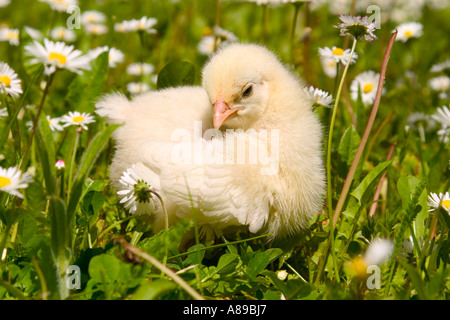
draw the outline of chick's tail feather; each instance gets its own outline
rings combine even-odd
[[[130,113],[131,103],[124,94],[120,93],[112,93],[103,96],[96,104],[96,113],[102,117],[106,118],[108,123],[113,124],[121,124],[125,122],[128,117],[127,115]]]

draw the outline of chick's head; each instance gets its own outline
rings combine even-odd
[[[268,50],[260,46],[249,44],[240,44],[236,43],[228,46],[218,51],[210,60],[203,69],[203,86],[207,92],[214,109],[213,123],[216,129],[223,127],[234,129],[246,129],[252,126],[252,124],[263,116],[269,105],[271,83],[276,81],[276,71],[280,68],[276,67],[279,63],[276,57]]]

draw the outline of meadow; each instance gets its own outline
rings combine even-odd
[[[449,234],[450,222],[450,20],[450,1],[420,0],[263,1],[177,0],[164,1],[88,0],[0,0],[0,300],[145,300],[149,299],[266,300],[409,300],[450,300]],[[193,242],[184,240],[199,230],[194,217],[179,222],[154,235],[146,215],[132,215],[110,183],[109,174],[115,144],[110,135],[118,128],[95,114],[95,102],[105,93],[119,90],[130,98],[143,92],[181,85],[201,85],[201,69],[216,49],[236,41],[267,45],[307,86],[324,129],[323,151],[327,174],[326,204],[299,235],[268,243],[269,235],[241,232],[207,242],[195,237]],[[340,15],[366,16],[377,25],[371,36],[354,40],[351,34],[340,35]]]

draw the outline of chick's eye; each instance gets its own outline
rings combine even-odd
[[[253,85],[249,85],[245,88],[244,89],[244,90],[242,94],[243,97],[250,97],[248,96],[252,95],[253,91]]]

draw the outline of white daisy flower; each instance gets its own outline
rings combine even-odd
[[[80,50],[76,50],[72,45],[69,46],[62,42],[54,42],[44,38],[44,46],[35,40],[33,44],[25,46],[26,53],[34,57],[31,62],[34,63],[43,63],[46,67],[46,74],[51,74],[56,71],[57,68],[62,69],[66,69],[72,72],[81,73],[81,70],[90,70],[90,58],[82,53]]]
[[[134,163],[131,168],[129,168],[124,172],[119,181],[123,188],[117,192],[118,196],[122,199],[120,201],[129,212],[133,214],[137,213],[140,214],[150,214],[154,212],[155,208],[154,202],[151,200],[153,195],[149,192],[152,190],[152,186],[146,181],[139,176],[136,171],[136,166]]]
[[[63,41],[68,42],[72,42],[76,40],[76,35],[74,31],[70,29],[68,29],[64,27],[59,26],[54,28],[50,31],[50,37],[55,40]]]
[[[396,39],[396,41],[400,41],[405,42],[409,40],[411,38],[418,38],[423,35],[423,26],[421,23],[417,22],[407,22],[409,23],[404,23],[400,25],[397,27],[398,33]]]
[[[10,45],[17,46],[19,45],[19,30],[17,29],[3,28],[1,29],[0,30],[0,41],[8,41]]]
[[[329,108],[333,107],[332,102],[333,104],[333,99],[332,95],[322,90],[315,88],[312,86],[308,87],[310,88],[304,88],[304,91],[310,100],[314,102],[316,104]]]
[[[155,18],[149,18],[145,16],[137,20],[138,19],[127,20],[122,22],[125,30],[125,32],[144,31],[148,33],[155,34],[157,31],[153,28],[157,23],[157,19]]]
[[[24,196],[18,190],[25,188],[29,185],[28,184],[32,182],[32,177],[27,173],[23,173],[16,167],[12,167],[5,169],[0,167],[0,191],[6,192],[14,196],[21,198]]]
[[[379,39],[375,36],[374,32],[377,25],[376,23],[371,23],[368,21],[369,17],[367,16],[364,17],[347,15],[338,15],[342,22],[333,27],[340,28],[340,36],[344,36],[349,35],[353,36],[353,38],[359,41],[367,40],[371,42],[375,39]]]
[[[46,118],[48,122],[49,126],[52,131],[62,131],[63,129],[63,128],[60,124],[61,119],[59,118],[52,118],[48,115],[47,114]]]
[[[31,38],[32,39],[37,41],[41,41],[44,37],[41,31],[38,30],[30,27],[28,26],[24,26],[25,33],[26,32]]]
[[[71,125],[80,126],[85,130],[87,130],[88,129],[87,124],[95,122],[95,120],[93,116],[88,113],[81,113],[77,111],[73,112],[69,112],[68,115],[65,115],[61,117],[61,122],[65,123],[64,124],[63,127],[66,127]]]
[[[364,261],[367,266],[374,265],[381,265],[389,259],[393,252],[394,246],[391,240],[378,238],[372,241],[369,246],[363,257]]]
[[[436,64],[435,64],[431,67],[430,72],[434,73],[438,73],[450,68],[450,59],[447,59],[446,61]]]
[[[10,0],[0,0],[0,7],[5,7],[10,4]]]
[[[127,90],[133,95],[134,95],[147,92],[150,91],[150,87],[147,83],[141,82],[131,82],[127,84]]]
[[[137,76],[144,75],[148,75],[154,72],[154,65],[146,63],[133,63],[129,65],[128,64],[126,71],[129,75],[133,75]]]
[[[84,26],[85,30],[88,34],[99,35],[106,34],[108,31],[108,27],[102,24],[95,23],[97,24],[88,24]]]
[[[114,31],[121,33],[125,33],[129,31],[126,28],[126,24],[123,22],[118,22],[120,23],[115,23],[114,27]]]
[[[435,91],[442,92],[448,91],[450,87],[450,77],[446,76],[440,76],[432,78],[428,81],[429,86]]]
[[[39,0],[40,2],[44,2],[50,5],[51,9],[62,12],[66,12],[69,7],[72,6],[78,6],[78,0]]]
[[[319,48],[319,55],[321,59],[327,60],[332,59],[336,61],[337,63],[341,63],[345,66],[349,60],[351,51],[352,50],[348,49],[344,50],[335,46],[331,47],[333,48],[325,47],[323,48]],[[357,53],[355,51],[352,56],[351,62],[350,64],[356,63],[355,62],[358,57]]]
[[[360,89],[362,96],[362,100],[364,104],[372,104],[375,99],[377,88],[380,75],[371,70],[362,73],[357,76],[352,82],[350,87],[351,93],[351,97],[354,101],[358,100],[358,93]]]
[[[450,196],[449,192],[444,193],[438,193],[440,194],[434,193],[430,193],[427,200],[427,203],[429,207],[429,212],[430,212],[434,211],[440,207],[447,211],[450,215]]]
[[[0,93],[4,93],[8,94],[12,97],[16,97],[22,93],[21,80],[17,78],[17,75],[12,68],[9,67],[9,65],[3,62],[0,62]]]
[[[324,73],[330,78],[335,78],[337,74],[337,63],[335,59],[333,58],[322,58],[322,56],[320,60]]]
[[[108,58],[109,66],[110,68],[114,68],[116,67],[118,63],[122,63],[124,61],[125,57],[125,56],[122,51],[119,50],[115,48],[109,48],[108,46],[104,46],[102,47],[98,47],[93,49],[88,52],[88,56],[93,60],[97,58],[100,54],[109,50]]]
[[[95,10],[88,10],[86,11],[85,11],[81,14],[80,21],[82,25],[97,24],[102,24],[106,22],[106,15],[102,12]]]
[[[446,106],[441,107],[443,108],[438,108],[436,113],[432,115],[432,118],[438,122],[444,127],[450,127],[450,111],[448,107]]]
[[[220,47],[222,47],[238,40],[238,38],[231,32],[217,26],[215,26],[212,35],[211,34],[203,36],[201,40],[197,45],[197,49],[201,54],[206,55],[210,55],[216,51]]]

